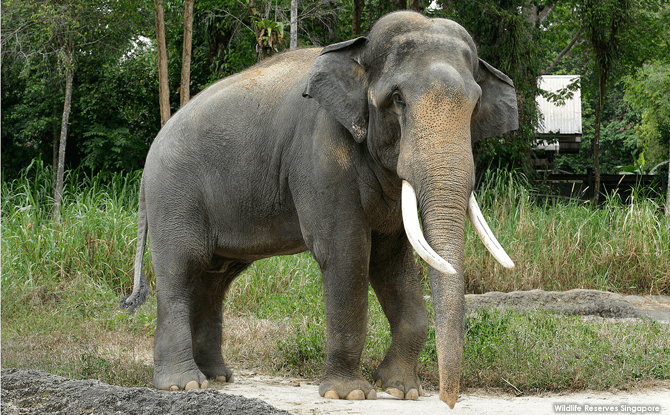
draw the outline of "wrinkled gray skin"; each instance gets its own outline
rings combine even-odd
[[[368,36],[320,49],[304,49],[279,55],[237,75],[231,76],[206,89],[175,114],[159,133],[148,154],[141,187],[135,291],[121,305],[131,310],[145,300],[147,289],[140,265],[148,228],[157,288],[158,313],[154,355],[154,385],[160,389],[206,386],[206,379],[233,380],[221,354],[222,300],[232,281],[255,260],[310,250],[321,268],[325,294],[327,327],[327,357],[320,392],[322,396],[355,399],[376,397],[375,389],[360,373],[360,359],[366,335],[367,287],[371,284],[391,325],[392,343],[372,380],[397,397],[416,400],[420,393],[417,367],[428,324],[417,265],[403,227],[401,215],[401,180],[407,180],[416,191],[425,235],[430,245],[458,271],[450,277],[431,269],[430,276],[435,313],[441,399],[453,406],[457,398],[464,336],[463,244],[466,209],[474,178],[472,142],[517,128],[516,92],[510,79],[478,58],[475,45],[465,29],[450,20],[426,18],[410,11],[383,16]]]

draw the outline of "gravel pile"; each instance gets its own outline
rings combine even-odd
[[[0,411],[3,415],[16,414],[147,414],[174,415],[191,414],[258,414],[277,415],[290,413],[278,409],[258,399],[251,399],[236,395],[224,394],[214,389],[196,390],[185,392],[171,392],[145,388],[127,388],[109,385],[95,380],[73,380],[36,370],[3,369],[1,373],[2,394]]]

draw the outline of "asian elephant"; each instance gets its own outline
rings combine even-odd
[[[428,321],[422,296],[421,273],[414,260],[412,246],[431,266],[429,275],[434,305],[441,399],[453,408],[458,396],[464,337],[464,226],[467,213],[488,248],[505,267],[515,266],[490,232],[472,196],[474,177],[472,142],[518,128],[515,88],[509,78],[477,57],[476,45],[465,29],[451,20],[427,18],[415,12],[396,12],[382,17],[367,36],[322,48],[306,48],[277,55],[241,73],[226,78],[210,86],[181,108],[159,132],[148,153],[140,189],[137,248],[133,293],[121,301],[121,307],[132,310],[146,299],[148,288],[141,266],[148,231],[156,279],[157,325],[155,333],[153,382],[156,388],[177,390],[206,387],[209,379],[232,382],[232,372],[224,363],[221,352],[223,299],[233,280],[255,260],[310,250],[321,269],[326,307],[327,356],[319,391],[325,398],[375,399],[377,390],[360,372],[360,359],[366,335],[368,283],[373,287],[391,327],[392,343],[371,380],[398,398],[417,399],[421,393],[417,361],[427,335]],[[424,235],[419,225],[417,207],[420,212]]]

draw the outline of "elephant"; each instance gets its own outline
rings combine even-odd
[[[375,399],[379,388],[400,399],[417,399],[423,393],[418,375],[418,358],[426,339],[429,324],[423,295],[421,266],[414,260],[414,250],[427,261],[434,309],[441,400],[453,408],[458,396],[464,338],[464,218],[468,216],[487,247],[500,263],[509,268],[515,266],[486,225],[473,194],[475,170],[472,145],[478,140],[519,128],[515,86],[508,77],[479,58],[474,41],[464,28],[451,20],[426,17],[416,12],[402,11],[382,16],[366,36],[320,48],[303,48],[275,55],[251,68],[213,83],[176,112],[158,133],[148,152],[140,187],[133,293],[121,300],[121,306],[131,311],[145,301],[149,290],[141,264],[148,235],[156,281],[157,317],[154,346],[154,386],[159,389],[176,390],[208,387],[208,380],[233,381],[233,374],[224,362],[221,349],[223,299],[233,280],[256,260],[310,250],[321,271],[326,309],[326,358],[318,393],[328,399]],[[369,383],[359,367],[367,329],[368,284],[372,287],[390,324],[391,344]]]

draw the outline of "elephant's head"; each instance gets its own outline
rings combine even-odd
[[[431,265],[430,276],[436,323],[436,342],[440,375],[440,398],[453,408],[458,396],[464,336],[464,300],[463,261],[465,216],[468,215],[487,247],[505,267],[515,266],[491,233],[478,208],[472,192],[474,180],[473,143],[480,139],[500,134],[518,128],[516,98],[513,83],[508,77],[478,58],[475,44],[465,29],[453,21],[442,19],[429,19],[414,12],[400,12],[385,16],[375,25],[368,36],[326,47],[312,66],[304,95],[317,99],[321,106],[346,127],[357,142],[365,144],[373,158],[390,176],[403,183],[403,218],[407,235],[415,249]],[[416,216],[418,199],[425,236],[421,232]]]

